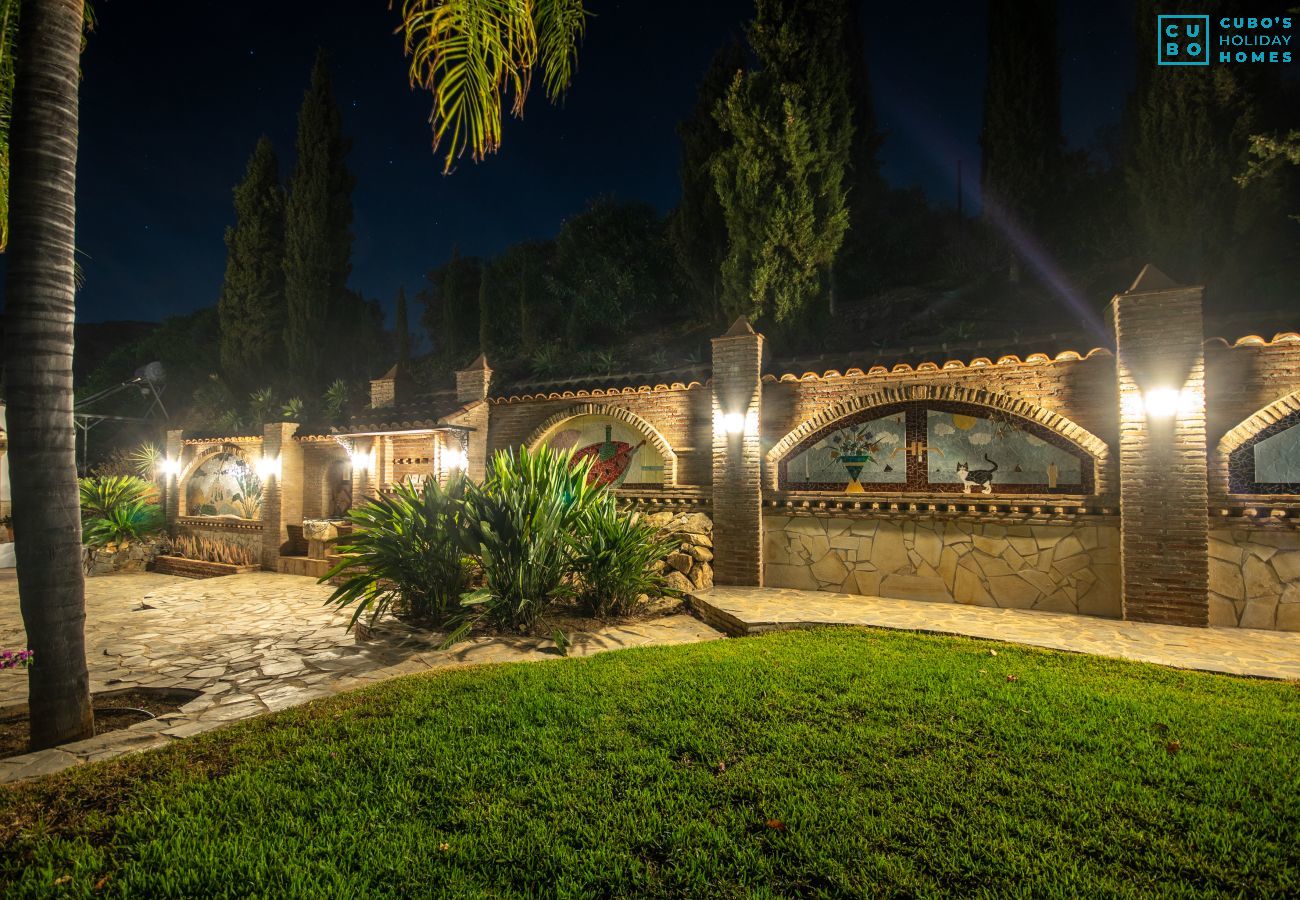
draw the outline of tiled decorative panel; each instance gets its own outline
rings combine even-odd
[[[1229,459],[1229,490],[1234,493],[1255,494],[1300,494],[1300,411],[1289,415],[1262,430],[1232,453]]]

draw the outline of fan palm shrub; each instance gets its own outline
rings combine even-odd
[[[134,476],[107,476],[80,479],[79,487],[84,543],[92,547],[138,540],[162,530],[165,522],[161,508],[152,500],[157,496],[154,484]]]
[[[420,488],[406,482],[399,483],[389,495],[375,497],[349,513],[355,530],[335,549],[346,557],[322,578],[323,582],[345,573],[346,579],[334,592],[329,601],[341,607],[354,604],[353,624],[367,612],[372,622],[393,607],[411,615],[440,622],[459,610],[461,597],[469,587],[470,568],[464,554],[465,500],[468,482],[459,472],[450,478],[445,487],[430,477]]]
[[[619,511],[612,495],[606,493],[587,511],[571,541],[573,555],[572,568],[577,578],[577,600],[586,612],[597,617],[625,615],[636,611],[644,596],[661,594],[666,588],[662,573],[651,570],[652,563],[663,559],[676,548],[678,543],[644,521],[638,513]]]
[[[458,630],[463,633],[480,618],[502,629],[526,634],[556,599],[571,594],[572,538],[591,509],[605,494],[605,489],[588,484],[590,460],[574,463],[571,455],[544,446],[536,450],[500,451],[491,460],[485,481],[468,494],[464,547],[477,561],[483,573],[484,587],[466,596],[462,602],[472,611]]]

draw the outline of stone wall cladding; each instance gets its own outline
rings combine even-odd
[[[899,599],[919,600],[1120,617],[1118,527],[1114,522],[1003,525],[986,522],[924,518],[909,520],[765,515],[765,583],[769,586],[840,592]]]
[[[713,523],[709,516],[698,512],[678,512],[662,511],[644,514],[644,520],[677,542],[674,550],[654,566],[657,572],[666,572],[665,579],[669,587],[680,591],[707,590],[713,586],[714,578],[713,562],[714,558]]]
[[[1282,526],[1245,525],[1237,527],[1212,529],[1209,538],[1209,625],[1300,631],[1300,531]]]

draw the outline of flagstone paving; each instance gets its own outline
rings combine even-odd
[[[360,637],[347,629],[350,613],[324,604],[332,589],[310,578],[266,572],[199,580],[150,573],[87,578],[87,652],[92,692],[138,687],[191,689],[202,693],[175,713],[62,747],[0,761],[0,783],[46,774],[74,765],[155,747],[226,724],[390,677],[442,667],[557,658],[553,641],[542,638],[478,638],[438,651],[439,635],[408,629],[393,620]],[[696,642],[723,636],[691,615],[680,614],[570,634],[572,657],[629,647]],[[0,570],[0,648],[22,648],[25,644],[15,576],[11,570]],[[0,707],[26,702],[26,675],[22,670],[0,671]]]
[[[1123,621],[1087,616],[896,599],[780,588],[717,587],[692,595],[692,604],[702,618],[733,635],[830,624],[867,626],[969,636],[1213,672],[1288,680],[1300,680],[1300,633],[1220,627],[1198,628]]]

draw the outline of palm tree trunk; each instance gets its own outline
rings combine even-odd
[[[10,440],[11,487],[21,609],[34,662],[28,676],[32,750],[94,734],[84,640],[85,604],[74,431],[72,374],[74,301],[75,175],[77,157],[79,65],[83,18],[83,0],[24,0],[21,10],[11,137],[10,240],[7,269],[4,361]]]

